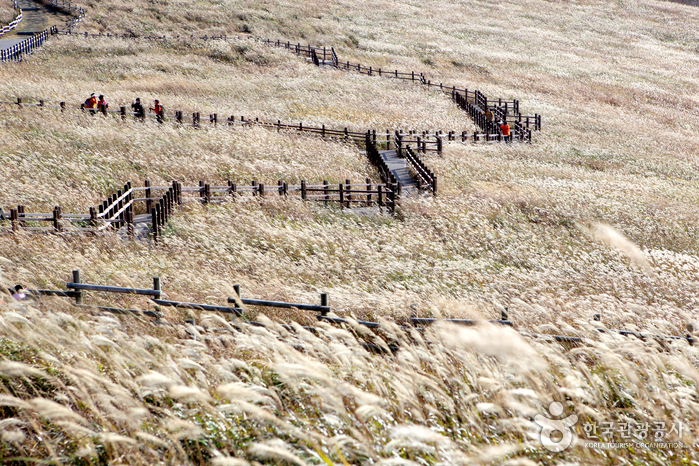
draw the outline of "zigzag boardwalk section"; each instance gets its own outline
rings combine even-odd
[[[186,203],[196,202],[205,205],[235,201],[242,196],[248,195],[259,198],[276,195],[283,198],[295,196],[302,200],[334,205],[340,208],[373,207],[393,213],[400,202],[400,185],[395,182],[387,183],[375,183],[368,179],[363,183],[348,181],[333,186],[326,181],[321,184],[312,185],[301,179],[301,185],[294,185],[278,180],[276,185],[266,185],[253,180],[249,186],[239,185],[231,181],[225,186],[213,186],[200,180],[199,186],[186,187],[174,180],[171,186],[152,186],[147,179],[142,187],[134,187],[131,182],[125,184],[123,190],[119,190],[96,207],[91,207],[88,214],[66,214],[56,205],[51,213],[29,213],[23,204],[9,210],[9,215],[0,208],[0,232],[27,232],[77,234],[96,234],[112,230],[125,237],[146,239],[151,235],[157,241],[162,229],[168,222],[176,207]]]
[[[489,99],[480,91],[434,83],[419,72],[400,72],[396,70],[384,70],[352,63],[340,61],[333,47],[317,47],[280,41],[261,40],[265,45],[284,48],[300,56],[305,57],[319,67],[332,67],[343,70],[356,72],[369,76],[376,76],[415,82],[425,86],[429,89],[434,89],[449,94],[453,101],[471,117],[476,125],[487,135],[500,132],[498,122],[509,124],[516,138],[523,140],[531,141],[531,129],[541,130],[541,115],[521,115],[518,100]],[[474,135],[474,141],[478,141],[478,136]],[[450,141],[453,135],[450,131]],[[462,140],[466,141],[465,134]]]
[[[419,188],[417,183],[410,174],[408,169],[408,165],[404,159],[399,157],[398,153],[394,150],[384,150],[379,152],[381,157],[384,161],[389,170],[394,176],[397,181],[401,186],[401,194],[405,196],[414,196],[418,194]]]

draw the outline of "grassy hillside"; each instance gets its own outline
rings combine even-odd
[[[14,8],[14,5],[11,0],[2,0],[0,3],[0,23],[1,27],[6,25],[15,19],[17,13]]]
[[[320,326],[309,313],[246,308],[246,316],[268,324],[260,329],[205,313],[163,309],[164,322],[73,307],[60,297],[21,304],[4,295],[0,309],[0,457],[9,464],[31,464],[39,460],[71,464],[565,464],[687,464],[695,453],[698,351],[684,340],[647,342],[595,330],[596,326],[681,336],[696,319],[699,271],[697,224],[699,218],[697,78],[699,9],[660,1],[382,2],[179,1],[143,2],[91,1],[79,31],[168,35],[169,40],[57,37],[23,62],[0,65],[0,100],[79,105],[92,92],[105,94],[113,110],[139,96],[146,104],[160,98],[168,113],[177,110],[351,128],[475,131],[472,121],[444,95],[410,83],[319,68],[287,52],[255,43],[254,36],[334,47],[341,59],[387,69],[423,72],[430,80],[483,91],[488,97],[519,98],[523,114],[544,114],[544,127],[531,144],[489,145],[447,143],[443,155],[424,158],[440,179],[439,197],[405,198],[396,215],[352,211],[272,197],[216,206],[186,205],[173,216],[159,245],[122,240],[114,234],[92,237],[0,235],[0,273],[5,287],[20,283],[31,288],[63,288],[76,268],[86,283],[146,287],[159,275],[168,299],[223,305],[237,282],[246,297],[314,303],[326,291],[337,314],[387,322],[375,336],[362,328]],[[3,106],[0,118],[0,207],[24,204],[32,211],[47,211],[59,203],[65,212],[85,212],[128,181],[239,182],[379,180],[354,145],[253,128],[205,126],[198,130],[54,110]],[[585,446],[581,440],[626,441],[620,436],[587,438],[586,424],[682,422],[681,447],[619,447],[601,452]],[[525,338],[513,330],[485,324],[474,330],[440,325],[423,334],[395,327],[410,315],[494,319],[506,308],[518,331],[582,336],[587,343],[575,347]],[[546,415],[551,401],[563,402],[565,415],[576,414],[578,443],[558,454],[543,449],[534,416]],[[89,294],[86,303],[153,310],[144,297]],[[359,342],[403,345],[396,355],[372,355]],[[320,334],[278,326],[292,321],[320,328]],[[226,33],[226,42],[182,38]]]

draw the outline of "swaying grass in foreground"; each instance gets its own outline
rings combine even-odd
[[[533,415],[545,411],[552,400],[565,400],[566,411],[581,417],[574,430],[584,438],[583,425],[594,421],[681,422],[692,428],[699,410],[692,385],[699,381],[696,369],[697,350],[681,341],[668,345],[585,331],[593,341],[589,347],[565,349],[555,344],[526,341],[511,329],[485,325],[477,329],[437,326],[424,333],[406,334],[389,324],[382,328],[381,337],[367,337],[376,344],[413,341],[395,355],[376,356],[365,351],[357,341],[367,330],[323,327],[317,336],[299,327],[290,332],[267,320],[266,328],[254,328],[209,314],[198,326],[153,325],[132,317],[120,319],[77,311],[55,300],[39,305],[4,304],[0,313],[0,409],[3,415],[0,456],[43,459],[69,464],[203,464],[226,465],[269,464],[374,464],[387,465],[552,464],[562,457],[541,451]],[[690,459],[691,437],[685,429],[686,448],[632,452],[639,463],[680,463]],[[606,462],[605,455],[577,445],[565,453],[566,458],[587,464]]]

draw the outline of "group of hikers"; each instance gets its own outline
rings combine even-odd
[[[98,111],[106,114],[109,105],[102,94],[95,98],[95,93],[92,93],[88,99],[84,102],[83,107],[89,111],[93,116]],[[141,102],[140,98],[136,98],[131,105],[132,110],[136,119],[145,120],[145,109]],[[156,120],[160,123],[164,123],[164,108],[156,98],[153,107],[148,108],[156,114]]]
[[[490,108],[486,108],[485,115],[486,119],[490,125],[494,125],[499,128],[503,136],[508,137],[510,136],[510,126],[504,121],[498,120],[494,122],[494,115]]]
[[[82,106],[86,109],[93,115],[98,111],[106,114],[109,105],[104,98],[104,94],[96,98],[94,93],[89,97]],[[506,137],[510,137],[510,127],[506,121],[499,120],[495,121],[493,112],[488,107],[484,114],[489,125],[499,129],[501,134]],[[140,98],[136,98],[131,105],[135,119],[145,120],[145,109],[140,100]],[[156,120],[160,123],[164,123],[164,108],[157,99],[153,101],[155,106],[148,108],[156,114]]]

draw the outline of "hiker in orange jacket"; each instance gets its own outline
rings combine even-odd
[[[97,98],[96,98],[94,93],[92,93],[90,97],[85,101],[84,106],[86,109],[90,110],[90,112],[93,116],[96,112],[95,109],[97,109]]]
[[[163,106],[158,102],[160,101],[156,99],[154,102],[154,107],[153,107],[149,109],[155,112],[157,121],[162,124],[164,120],[164,110]]]
[[[500,129],[503,136],[507,138],[509,138],[510,134],[510,127],[506,122],[502,122],[501,126],[500,124]]]

